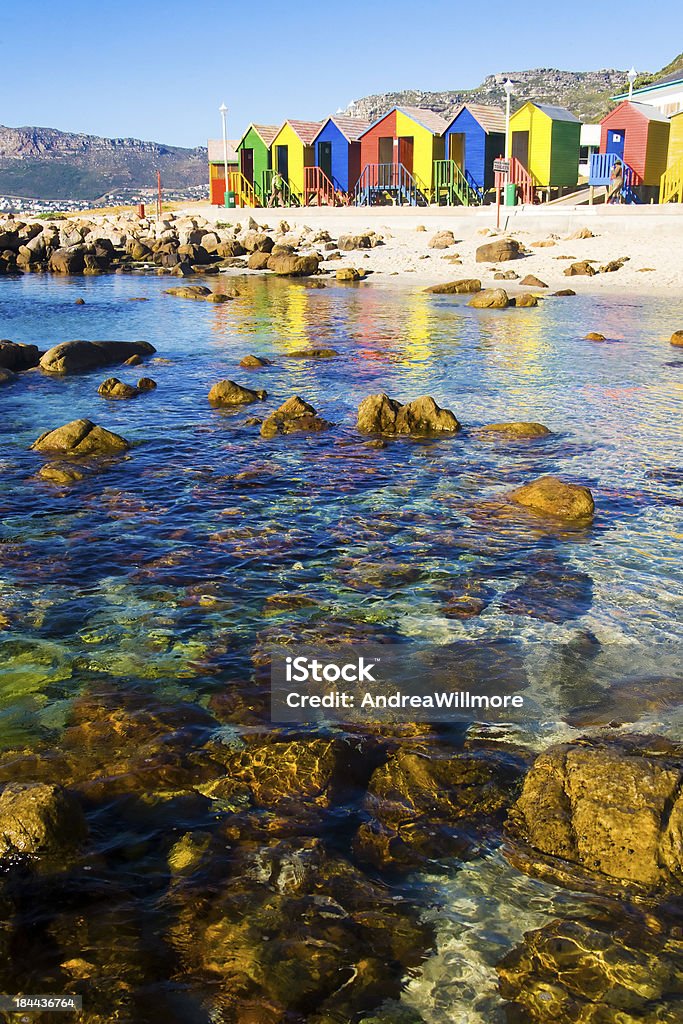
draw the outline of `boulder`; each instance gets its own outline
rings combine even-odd
[[[613,741],[598,738],[554,746],[539,756],[527,776],[520,797],[510,812],[507,827],[512,843],[510,856],[522,869],[534,874],[560,877],[565,880],[617,882],[619,886],[632,884],[652,889],[683,890],[683,766],[680,747],[660,750],[645,737],[628,737]]]
[[[241,243],[235,240],[227,240],[219,243],[215,250],[215,254],[222,259],[239,257],[246,254],[246,249]]]
[[[315,255],[295,255],[271,256],[268,262],[268,268],[277,275],[282,276],[309,276],[318,272],[319,262],[319,258]]]
[[[561,289],[551,294],[556,297],[564,297],[575,296],[576,292],[572,289],[569,288],[565,289]]]
[[[141,355],[135,354],[124,360],[124,365],[131,366],[136,366],[142,363]]]
[[[594,501],[589,489],[579,485],[567,483],[551,475],[540,478],[516,489],[509,496],[511,500],[539,514],[551,516],[571,521],[584,521],[592,518],[594,511]]]
[[[482,288],[480,279],[460,279],[455,281],[435,285],[426,289],[427,293],[440,294],[464,294],[480,292]]]
[[[212,293],[208,287],[199,285],[184,285],[165,289],[164,293],[176,297],[198,300],[203,300]]]
[[[683,330],[677,330],[671,335],[670,342],[671,345],[679,347],[683,346]]]
[[[373,237],[369,234],[363,234],[359,235],[343,235],[338,238],[338,248],[343,251],[349,251],[357,249],[368,249],[373,247]]]
[[[292,396],[277,409],[266,418],[261,427],[261,437],[270,438],[280,434],[288,434],[302,432],[318,432],[328,430],[332,424],[320,417],[314,407],[297,396]]]
[[[481,428],[478,433],[485,438],[490,437],[494,439],[511,439],[534,438],[548,435],[552,433],[547,427],[540,423],[536,422],[506,422],[487,425]]]
[[[240,367],[247,368],[260,368],[265,366],[272,365],[272,361],[264,357],[259,357],[251,354],[244,357],[239,363]]]
[[[509,270],[505,271],[500,271],[493,274],[494,280],[519,280],[519,275],[513,270]]]
[[[523,286],[539,288],[546,288],[549,286],[533,274],[529,274],[522,279],[520,283]]]
[[[268,235],[262,232],[254,231],[249,231],[241,238],[241,242],[246,252],[250,253],[259,252],[270,253],[275,245],[274,240]]]
[[[267,392],[263,390],[253,390],[241,386],[228,378],[213,385],[209,392],[208,399],[212,404],[220,406],[230,406],[246,404],[267,399]]]
[[[36,475],[39,479],[62,486],[72,484],[78,482],[84,478],[86,474],[79,468],[68,463],[58,462],[50,462],[42,466]]]
[[[206,302],[220,304],[226,303],[232,301],[233,296],[220,292],[211,292],[206,296],[204,297]]]
[[[13,371],[18,372],[37,366],[40,360],[40,352],[37,346],[23,343],[15,343],[8,340],[0,340],[0,367]]]
[[[0,385],[3,385],[11,383],[17,379],[16,374],[12,371],[3,367],[0,367]]]
[[[533,307],[538,306],[538,299],[536,296],[529,293],[523,293],[512,298],[512,303],[516,308]]]
[[[48,264],[48,269],[53,273],[69,275],[80,274],[83,272],[85,265],[85,257],[84,250],[82,245],[77,245],[66,248],[61,248],[54,251],[51,255]]]
[[[597,272],[590,262],[583,261],[573,263],[563,271],[565,276],[594,276]]]
[[[489,243],[477,247],[475,255],[476,262],[486,262],[497,263],[512,260],[518,258],[521,254],[521,247],[519,242],[513,239],[507,238],[502,238]]]
[[[53,452],[67,454],[71,456],[95,456],[115,454],[128,450],[131,446],[124,438],[86,419],[77,419],[43,434],[31,445],[32,449],[41,452]]]
[[[150,355],[157,351],[151,344],[144,342],[98,341],[94,342],[82,341],[72,341],[59,344],[45,352],[39,363],[41,369],[46,372],[56,374],[77,373],[112,364],[123,363],[133,354]]]
[[[494,309],[500,309],[507,308],[511,303],[507,292],[501,288],[487,289],[480,292],[470,299],[467,305],[475,308]]]
[[[608,263],[600,266],[599,271],[601,273],[611,273],[620,270],[624,266],[625,262],[629,261],[630,257],[626,256],[608,262]]]
[[[336,271],[336,280],[344,282],[352,281],[358,281],[366,277],[366,273],[364,270],[360,270],[350,267],[342,268]]]
[[[0,795],[0,863],[5,869],[15,863],[41,857],[62,858],[75,850],[86,837],[86,825],[82,809],[72,793],[60,786],[37,782],[9,782]]]
[[[103,397],[109,399],[125,399],[137,396],[139,392],[137,388],[129,384],[125,383],[114,377],[111,377],[102,382],[98,388],[98,394]]]
[[[268,269],[269,261],[271,257],[268,252],[258,250],[251,253],[248,259],[247,264],[248,269],[253,270],[264,270]]]
[[[429,248],[436,249],[446,249],[456,244],[456,240],[451,230],[443,230],[436,233],[430,240],[428,244]]]
[[[404,405],[382,393],[370,396],[361,402],[358,410],[357,429],[364,433],[429,435],[440,433],[453,433],[460,430],[460,425],[455,416],[450,410],[441,409],[431,396],[421,397]]]
[[[601,342],[606,340],[606,336],[598,332],[590,332],[584,336],[584,340],[587,340],[597,342]]]
[[[143,377],[138,380],[136,387],[137,386],[138,391],[150,391],[156,389],[157,385],[156,381],[151,378],[147,377]]]

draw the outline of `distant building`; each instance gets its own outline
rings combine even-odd
[[[679,69],[651,84],[634,90],[631,98],[637,102],[647,104],[654,107],[666,116],[671,116],[683,110],[683,69]],[[629,98],[627,91],[611,98],[616,102],[620,102]]]
[[[223,139],[217,140],[208,140],[209,183],[211,205],[223,206],[226,189]],[[239,169],[239,162],[237,152],[237,140],[227,140],[228,174]]]

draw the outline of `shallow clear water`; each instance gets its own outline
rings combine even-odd
[[[459,297],[439,297],[380,284],[318,289],[272,279],[211,278],[213,289],[239,287],[239,298],[219,306],[168,297],[168,278],[117,276],[76,280],[29,276],[0,282],[0,335],[44,347],[73,338],[151,341],[159,361],[54,380],[34,370],[0,392],[0,624],[0,746],[6,750],[48,744],[56,751],[78,695],[95,683],[131,691],[142,704],[200,702],[249,677],[253,645],[265,637],[345,635],[447,643],[466,637],[634,645],[634,676],[654,679],[671,668],[683,618],[683,454],[683,354],[668,345],[669,334],[683,323],[683,300],[547,298],[539,308],[494,312],[470,310]],[[66,490],[34,479],[43,458],[27,449],[39,433],[82,415],[126,436],[135,446],[121,463]],[[455,413],[466,429],[450,440],[395,440],[383,449],[366,447],[353,429],[360,399],[381,390],[403,402],[427,393]],[[515,484],[550,472],[591,486],[598,510],[591,529],[551,529],[522,514],[503,514],[499,498]],[[297,393],[337,425],[328,434],[265,440],[245,420]],[[225,376],[268,391],[268,402],[231,413],[212,409],[206,397],[211,384]],[[553,429],[552,437],[496,444],[476,438],[473,427],[506,420],[538,420]],[[118,404],[97,397],[96,387],[110,372],[133,382],[144,372],[157,380],[158,390]],[[625,720],[653,729],[678,727],[677,708],[669,699],[630,709]],[[535,748],[558,736],[576,735],[583,725],[549,718],[534,729],[508,735]],[[464,593],[483,597],[483,613],[465,620],[448,616],[448,599]],[[433,1001],[432,1021],[461,1019],[445,988]],[[479,904],[472,872],[461,875],[478,920],[487,919],[490,895]],[[330,360],[298,359],[291,354],[309,346],[333,346],[340,356]],[[267,356],[275,365],[257,371],[241,370],[237,362],[248,353]],[[302,607],[267,600],[283,593],[307,599]],[[603,345],[581,340],[592,329],[609,336]],[[163,817],[149,831],[172,827]],[[450,888],[456,918],[459,895]]]

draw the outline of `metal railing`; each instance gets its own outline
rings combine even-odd
[[[383,200],[398,200],[399,205],[405,202],[413,206],[428,205],[428,190],[420,180],[408,171],[403,164],[384,163],[380,164],[369,164],[364,167],[354,192],[354,205],[372,205]]]
[[[308,206],[314,204],[319,206],[324,205],[332,206],[336,205],[336,190],[333,183],[319,166],[304,167],[304,205]]]
[[[470,182],[467,176],[453,160],[439,160],[434,162],[434,186],[432,190],[434,201],[439,205],[444,197],[447,205],[455,205],[460,204],[464,206],[479,205],[483,199],[483,192]]]
[[[589,185],[593,187],[598,186],[604,186],[608,189],[612,182],[611,175],[615,164],[619,161],[623,169],[623,183],[621,191],[621,195],[627,203],[637,203],[639,200],[633,188],[643,183],[641,177],[621,157],[613,153],[595,153],[591,155],[589,167]]]
[[[254,208],[260,205],[260,203],[253,186],[240,171],[234,171],[228,173],[228,183],[227,190],[235,193],[237,204],[241,207],[247,207]]]
[[[285,207],[301,206],[303,198],[300,192],[292,186],[281,174],[282,187],[280,191],[281,197],[281,205]],[[273,193],[272,184],[275,172],[272,168],[263,172],[262,185],[262,202],[264,206],[270,205],[271,198]]]

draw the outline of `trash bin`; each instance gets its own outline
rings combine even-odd
[[[504,187],[504,206],[517,206],[517,187],[515,183],[507,183]]]
[[[235,195],[235,191],[226,191],[224,195],[224,204],[226,208],[234,209],[236,206]]]

